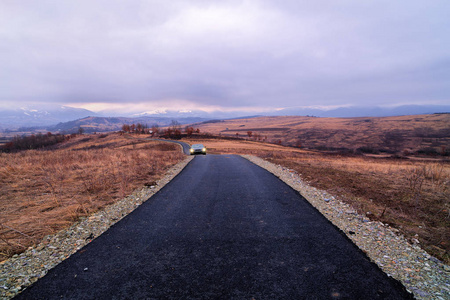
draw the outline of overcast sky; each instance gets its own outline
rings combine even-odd
[[[44,1],[0,0],[0,107],[49,103],[88,108],[95,111],[107,109],[148,111],[165,108],[219,110],[229,111],[249,109],[260,110],[289,107],[316,106],[429,104],[450,104],[450,0],[401,0],[283,1],[178,1],[174,0],[124,1],[104,0]]]

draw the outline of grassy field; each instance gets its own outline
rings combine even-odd
[[[421,115],[390,117],[344,118],[324,118],[295,116],[289,117],[263,117],[206,122],[196,125],[201,131],[224,136],[235,137],[299,147],[306,149],[333,150],[347,150],[352,152],[375,153],[397,153],[405,156],[410,153],[423,154],[450,155],[450,114],[433,114],[431,115]]]
[[[150,141],[128,135],[110,134],[99,134],[95,135],[80,135],[46,150],[30,150],[13,153],[0,153],[0,261],[22,251],[40,240],[45,236],[68,226],[81,217],[86,216],[129,194],[136,188],[153,184],[171,166],[183,159],[178,145],[161,142]]]
[[[303,179],[313,186],[328,191],[341,200],[350,204],[360,213],[366,215],[371,219],[386,223],[398,229],[410,240],[417,239],[428,252],[449,263],[450,239],[450,163],[443,161],[413,160],[386,158],[377,158],[353,155],[342,155],[326,153],[251,141],[237,141],[210,139],[185,139],[190,143],[202,143],[208,147],[208,153],[223,154],[227,153],[255,155],[275,163],[296,171]]]

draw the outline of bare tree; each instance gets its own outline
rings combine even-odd
[[[194,128],[190,126],[187,126],[185,129],[185,131],[188,137],[191,137],[194,131]]]

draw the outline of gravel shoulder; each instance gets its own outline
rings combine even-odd
[[[183,161],[169,169],[165,175],[153,186],[146,186],[140,189],[135,190],[132,194],[125,198],[92,215],[77,222],[70,227],[53,235],[46,236],[41,243],[34,247],[31,247],[24,252],[0,263],[0,299],[9,299],[13,297],[26,287],[30,285],[45,275],[52,268],[69,257],[101,234],[124,217],[130,213],[156,193],[168,183],[186,167],[193,157],[186,157]]]
[[[276,165],[254,156],[241,155],[245,158],[272,173],[303,196],[330,221],[343,232],[375,263],[388,275],[400,281],[418,299],[450,299],[450,267],[430,255],[422,249],[418,243],[410,244],[397,230],[379,222],[375,222],[359,214],[349,205],[340,201],[325,191],[314,188],[305,183],[295,171]]]

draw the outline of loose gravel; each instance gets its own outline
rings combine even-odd
[[[397,230],[379,222],[370,221],[367,217],[360,215],[349,205],[340,201],[328,193],[310,186],[294,171],[253,156],[242,155],[247,159],[272,173],[294,189],[301,193],[309,202],[342,231],[374,262],[387,274],[402,282],[407,289],[414,294],[417,299],[450,299],[450,267],[422,250],[418,243],[410,244]],[[30,248],[25,252],[0,263],[0,299],[10,299],[26,287],[45,275],[52,268],[70,256],[104,232],[110,227],[151,197],[175,177],[194,157],[187,157],[186,159],[169,170],[154,186],[144,187],[135,191],[131,195],[80,221],[68,228],[50,236],[46,236],[40,244]]]
[[[52,268],[70,256],[104,232],[114,224],[130,213],[161,189],[183,170],[186,165],[194,158],[192,157],[186,157],[186,159],[169,169],[162,179],[156,182],[154,186],[147,186],[136,190],[129,196],[88,217],[81,220],[70,227],[53,235],[46,236],[41,243],[36,246],[28,248],[25,252],[14,256],[8,260],[4,261],[0,263],[0,299],[9,299],[13,297],[26,287],[30,285],[45,275]]]
[[[421,249],[418,240],[413,244],[409,243],[406,238],[401,235],[398,230],[380,222],[375,222],[359,214],[350,206],[325,191],[309,186],[295,171],[266,161],[258,157],[247,155],[241,155],[250,161],[272,173],[298,192],[317,209],[330,221],[343,232],[375,263],[388,275],[400,281],[418,299],[450,299],[450,267]]]

